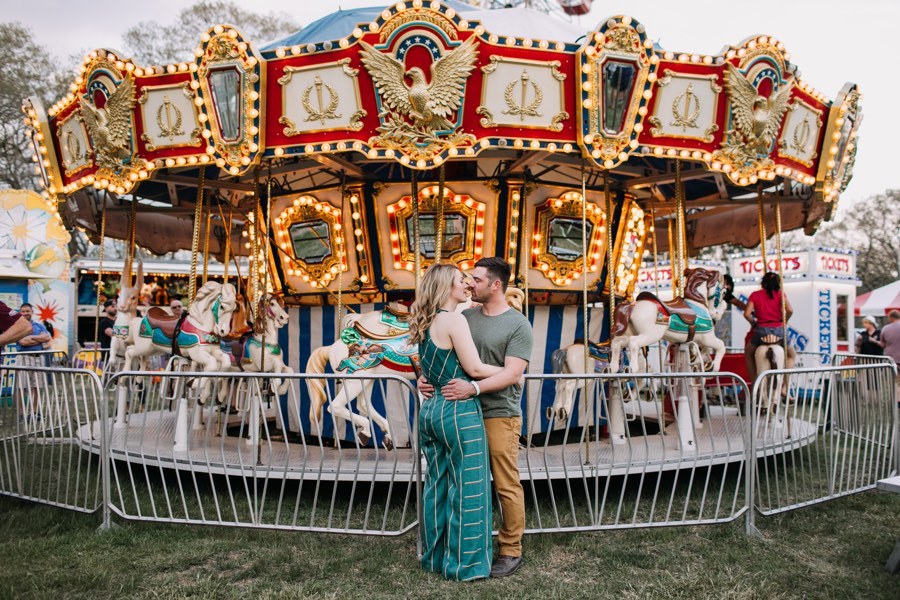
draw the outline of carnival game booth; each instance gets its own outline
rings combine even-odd
[[[469,269],[481,257],[498,255],[511,262],[536,339],[529,375],[550,374],[553,350],[569,348],[576,339],[606,340],[616,306],[632,299],[644,254],[670,256],[678,295],[684,294],[688,257],[700,248],[730,242],[750,247],[785,230],[812,231],[831,214],[851,177],[861,117],[857,87],[848,83],[833,100],[801,79],[782,42],[766,35],[754,36],[712,55],[659,48],[641,23],[628,16],[612,16],[588,32],[523,9],[483,11],[462,3],[411,1],[379,8],[337,12],[282,40],[261,47],[227,24],[198,33],[196,53],[170,65],[143,65],[109,48],[90,52],[66,96],[45,110],[33,97],[24,107],[48,201],[70,227],[82,228],[97,242],[110,235],[158,253],[192,249],[191,283],[200,272],[199,256],[248,256],[253,320],[266,324],[268,294],[280,295],[287,305],[288,323],[265,342],[294,371],[308,373],[317,350],[342,342],[348,354],[331,363],[338,376],[382,365],[411,378],[409,355],[347,326],[346,312],[364,315],[413,297],[422,271],[438,259]],[[330,437],[377,448],[386,442],[379,430],[361,437],[341,421],[318,423],[307,386],[300,385],[295,406],[283,403],[280,427],[294,434]],[[557,389],[544,384],[529,386],[524,399],[525,435],[550,429]],[[413,398],[387,392],[373,397],[374,409],[401,415],[395,423],[394,447],[409,439]],[[378,326],[398,330],[402,320],[386,317]],[[381,397],[399,397],[393,411]]]
[[[794,309],[793,315],[788,322],[788,342],[799,353],[820,354],[820,364],[827,364],[836,352],[852,352],[853,317],[844,308],[855,304],[857,287],[861,284],[856,272],[856,252],[831,248],[818,247],[804,250],[789,249],[781,253],[781,266],[775,253],[768,254],[765,260],[758,254],[739,255],[731,259],[730,270],[735,282],[734,295],[746,302],[752,292],[760,288],[760,280],[767,270],[783,274],[784,289]],[[735,307],[732,311],[732,335],[730,345],[741,349],[750,326]]]

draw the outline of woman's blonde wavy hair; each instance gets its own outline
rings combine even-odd
[[[410,343],[418,344],[422,342],[440,307],[447,301],[455,278],[460,272],[459,268],[454,264],[437,263],[429,267],[422,279],[414,302],[411,307],[410,326]]]

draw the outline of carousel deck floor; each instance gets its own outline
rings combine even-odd
[[[175,412],[157,411],[134,414],[127,425],[114,428],[110,442],[112,459],[139,465],[206,473],[288,479],[358,481],[411,481],[416,478],[412,449],[400,448],[388,451],[383,448],[332,447],[315,441],[306,444],[274,438],[256,445],[237,435],[218,436],[211,430],[190,431],[187,451],[174,451]],[[568,443],[553,445],[536,445],[520,449],[519,462],[522,480],[563,479],[669,471],[744,461],[743,419],[736,415],[724,415],[705,422],[695,433],[695,448],[682,451],[677,428],[672,424],[661,434],[629,437],[625,445],[612,445],[608,439],[585,443],[572,434]],[[756,442],[757,456],[769,456],[791,451],[814,442],[817,434],[814,424],[791,418],[789,437],[787,427],[769,420],[760,422]],[[77,434],[78,443],[91,452],[100,454],[100,421],[80,427]]]

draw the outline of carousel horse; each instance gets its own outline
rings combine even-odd
[[[611,345],[610,372],[618,373],[621,351],[627,349],[631,365],[638,365],[640,349],[656,343],[664,339],[671,343],[682,343],[694,341],[701,347],[713,351],[713,371],[718,371],[725,353],[725,344],[715,336],[714,326],[728,306],[723,297],[723,286],[721,274],[717,271],[698,268],[685,270],[686,284],[683,298],[676,298],[669,302],[663,302],[650,292],[641,292],[634,302],[621,304],[616,309]]]
[[[325,366],[329,364],[334,372],[396,375],[415,380],[413,361],[417,357],[418,347],[409,344],[409,312],[387,306],[384,310],[362,314],[349,314],[342,319],[340,339],[331,345],[318,348],[312,354],[305,369],[309,373],[325,373]],[[393,449],[393,441],[387,420],[369,405],[369,392],[374,382],[370,379],[345,378],[338,384],[329,410],[336,418],[352,421],[359,444],[366,445],[372,436],[369,427],[369,418],[382,430],[385,448]],[[313,431],[318,432],[323,408],[327,401],[325,380],[311,378],[308,382],[311,400],[309,417]],[[506,294],[508,305],[520,311],[525,296],[521,289],[509,287]],[[358,414],[352,412],[349,407],[352,399],[356,399]],[[460,311],[473,306],[470,301],[456,307]]]
[[[123,272],[120,278],[120,291],[117,301],[117,314],[114,323],[107,365],[117,365],[120,360],[124,361],[126,351],[128,346],[133,343],[133,331],[130,326],[131,321],[136,318],[139,299],[139,290],[144,286],[143,267],[142,261],[138,260],[138,264],[136,280],[132,280],[132,274]]]
[[[265,314],[265,318],[257,317],[251,333],[243,335],[237,340],[226,342],[233,370],[252,372],[281,373],[293,373],[293,370],[284,363],[284,355],[278,341],[278,331],[288,323],[289,317],[281,298],[272,294],[262,296],[258,304],[257,316]],[[285,394],[290,384],[289,379],[276,380],[277,394]]]
[[[754,356],[758,379],[765,371],[785,369],[785,352],[782,338],[772,335],[768,335],[762,338],[761,344],[756,348]],[[760,393],[761,407],[761,414],[768,414],[778,402],[781,396],[786,395],[783,389],[785,386],[784,375],[780,375],[773,378]]]
[[[134,342],[125,352],[125,370],[131,370],[136,359],[143,363],[143,359],[154,355],[168,353],[186,358],[205,372],[227,371],[231,361],[220,347],[220,338],[226,336],[231,332],[233,315],[237,309],[236,293],[233,285],[211,281],[200,287],[185,316],[176,317],[157,307],[151,308],[146,316],[133,319],[129,326],[134,332]],[[204,381],[200,386],[201,404],[210,393],[211,381]]]

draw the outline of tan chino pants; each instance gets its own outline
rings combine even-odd
[[[499,555],[516,557],[522,555],[522,539],[525,527],[524,494],[518,469],[518,452],[522,421],[521,417],[486,418],[484,422],[488,441],[492,475],[502,511],[503,522],[498,535]]]

